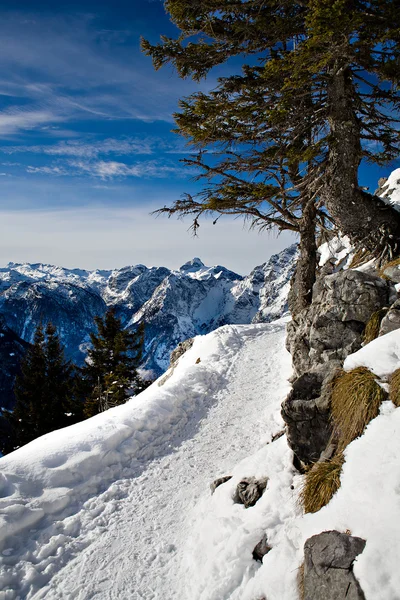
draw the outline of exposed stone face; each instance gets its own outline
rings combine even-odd
[[[268,482],[268,478],[265,478],[258,480],[254,477],[246,477],[241,480],[237,486],[236,492],[234,500],[237,503],[244,504],[245,508],[248,508],[255,505],[257,501],[261,498],[266,488]]]
[[[400,328],[400,300],[397,300],[391,307],[383,319],[382,319],[379,332],[379,336],[385,335],[385,334]]]
[[[355,559],[363,550],[366,543],[363,539],[335,531],[327,531],[309,538],[306,542],[304,548],[304,600],[336,600],[340,598],[346,598],[346,600],[366,600],[363,592],[353,573],[353,563]]]
[[[287,435],[288,443],[295,455],[295,467],[301,470],[307,465],[317,461],[330,440],[332,433],[332,426],[330,418],[329,393],[328,389],[330,381],[336,372],[339,363],[333,362],[316,371],[303,374],[293,384],[292,390],[282,406],[282,415],[287,425]]]
[[[309,309],[302,312],[297,319],[289,324],[288,329],[287,347],[292,355],[296,377],[331,360],[343,360],[361,347],[363,330],[373,312],[389,304],[396,299],[397,295],[392,284],[377,276],[357,271],[349,270],[328,275],[318,280],[314,287],[313,301]]]
[[[287,347],[292,356],[294,369],[293,389],[282,405],[282,415],[287,425],[288,442],[295,455],[295,466],[301,469],[305,466],[319,459],[330,439],[332,431],[330,420],[329,387],[332,378],[348,355],[358,350],[362,344],[362,335],[366,324],[373,313],[382,307],[387,306],[397,298],[396,290],[391,283],[372,274],[349,270],[321,276],[314,286],[312,304],[288,324]]]
[[[193,346],[194,339],[192,338],[187,338],[189,339],[185,340],[178,344],[178,346],[171,352],[170,359],[170,367],[175,367],[178,360],[183,354]]]

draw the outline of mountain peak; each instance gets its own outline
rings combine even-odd
[[[200,258],[196,257],[195,257],[190,261],[186,262],[185,264],[180,267],[179,271],[184,272],[195,272],[205,267],[204,263],[202,262]]]

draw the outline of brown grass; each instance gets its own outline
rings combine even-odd
[[[344,460],[342,452],[327,461],[315,463],[305,476],[305,482],[300,494],[300,497],[305,513],[314,513],[320,510],[323,506],[327,505],[340,486],[340,474]]]
[[[349,268],[356,268],[368,262],[375,257],[374,256],[369,250],[368,250],[364,248],[357,250],[357,252],[355,253],[349,266]]]
[[[400,266],[400,257],[399,257],[395,259],[382,265],[378,272],[378,275],[386,279],[391,279],[385,274],[385,270],[390,267]]]
[[[370,421],[378,415],[381,402],[385,400],[387,396],[385,392],[376,381],[376,376],[365,367],[359,367],[349,372],[341,371],[336,377],[332,384],[331,403],[331,413],[334,426],[334,433],[339,441],[338,448],[341,452],[352,441],[361,435]]]
[[[389,397],[390,399],[396,407],[400,407],[400,369],[397,369],[391,376],[389,382]]]
[[[370,318],[365,328],[363,336],[363,341],[366,345],[378,337],[381,323],[383,319],[387,313],[389,309],[387,308],[381,308],[373,313]]]

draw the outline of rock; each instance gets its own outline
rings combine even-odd
[[[363,539],[335,531],[327,531],[309,538],[304,545],[304,600],[337,600],[341,598],[348,600],[366,600],[363,592],[353,573],[353,563],[355,559],[363,550],[366,543]]]
[[[317,461],[329,442],[332,434],[332,426],[330,416],[330,384],[341,363],[337,361],[332,361],[323,367],[302,375],[293,382],[292,390],[282,405],[282,416],[287,426],[287,435],[288,443],[294,453],[294,465],[301,471],[308,465]]]
[[[313,288],[313,300],[311,306],[300,313],[287,325],[287,348],[292,356],[294,371],[292,391],[282,405],[282,415],[287,427],[287,436],[289,445],[294,452],[294,465],[301,470],[307,465],[318,460],[330,439],[332,431],[330,420],[330,381],[347,356],[361,348],[363,332],[368,321],[373,313],[397,299],[397,294],[393,284],[373,274],[352,270],[346,270],[319,277]],[[399,316],[397,312],[392,314],[393,324]]]
[[[358,271],[349,270],[337,272],[319,279],[314,286],[312,303],[310,307],[298,315],[288,326],[287,347],[293,358],[293,366],[297,377],[331,360],[343,361],[350,354],[356,351],[361,347],[364,328],[372,313],[396,300],[397,294],[393,285],[389,282],[377,276]]]
[[[234,500],[237,503],[244,504],[245,508],[251,507],[255,505],[257,501],[261,498],[266,488],[268,481],[268,477],[258,480],[254,477],[248,477],[241,480],[237,486],[236,492]]]
[[[390,308],[389,310],[382,320],[380,325],[379,336],[385,335],[385,334],[400,328],[400,300],[397,300]]]
[[[170,359],[170,367],[175,367],[179,358],[188,350],[193,346],[194,340],[193,338],[189,338],[179,343],[177,347],[171,352]]]
[[[167,371],[163,377],[159,379],[157,386],[159,387],[163,386],[170,378],[173,374],[176,367],[178,363],[179,358],[188,350],[193,346],[194,340],[193,338],[189,338],[180,343],[171,353],[170,358],[170,363]]]
[[[252,553],[252,555],[253,559],[262,563],[263,557],[273,548],[267,544],[267,537],[265,533],[262,538],[258,544],[255,547]]]
[[[218,487],[223,484],[230,480],[233,477],[231,476],[224,476],[220,478],[217,478],[214,482],[210,484],[211,494],[213,494],[217,488]]]

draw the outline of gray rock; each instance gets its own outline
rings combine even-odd
[[[263,558],[272,548],[268,543],[266,534],[264,534],[262,538],[258,544],[255,547],[252,554],[253,559],[257,561],[262,562]]]
[[[363,592],[353,573],[353,563],[356,557],[363,551],[366,542],[362,539],[335,531],[327,531],[309,538],[306,542],[304,548],[304,600],[337,600],[341,598],[348,600],[366,600]]]
[[[257,501],[261,498],[266,488],[268,481],[268,477],[258,480],[253,477],[248,477],[241,480],[237,486],[236,492],[234,500],[237,503],[244,504],[245,508],[247,508],[255,505]]]
[[[383,319],[382,319],[379,332],[379,336],[385,335],[385,334],[400,328],[400,300],[397,300],[391,307]]]
[[[332,360],[344,361],[347,356],[361,347],[363,330],[373,312],[392,303],[397,297],[395,289],[391,283],[377,276],[357,271],[347,270],[320,278],[314,286],[313,301],[309,309],[304,310],[288,326],[287,346],[292,356],[295,375],[298,376]]]
[[[339,361],[333,361],[316,370],[302,375],[293,382],[292,390],[282,405],[282,416],[287,426],[287,435],[288,443],[294,453],[294,465],[303,472],[305,466],[317,461],[331,439],[332,433],[332,426],[330,416],[330,397],[329,390],[332,379],[335,375],[340,365]]]
[[[332,430],[330,421],[329,392],[330,381],[347,356],[361,348],[363,332],[368,321],[373,313],[384,306],[388,306],[398,297],[393,284],[372,274],[353,270],[346,270],[318,277],[313,289],[313,300],[311,306],[300,313],[287,325],[287,348],[292,356],[294,371],[292,391],[282,405],[282,415],[287,427],[288,442],[294,453],[294,465],[301,470],[307,465],[318,460],[330,440]],[[399,315],[392,315],[393,323]]]
[[[188,350],[193,346],[194,340],[193,338],[189,338],[179,343],[177,347],[171,352],[170,359],[170,367],[175,367],[179,358]]]
[[[211,494],[213,494],[217,488],[218,487],[223,484],[230,480],[233,477],[231,476],[223,476],[225,477],[218,478],[212,483],[210,484]]]
[[[170,359],[170,363],[167,371],[163,377],[159,379],[158,386],[160,387],[164,385],[170,378],[173,374],[176,367],[178,363],[179,358],[188,350],[192,347],[194,342],[194,338],[189,338],[181,342],[180,342],[176,348],[171,352]]]

